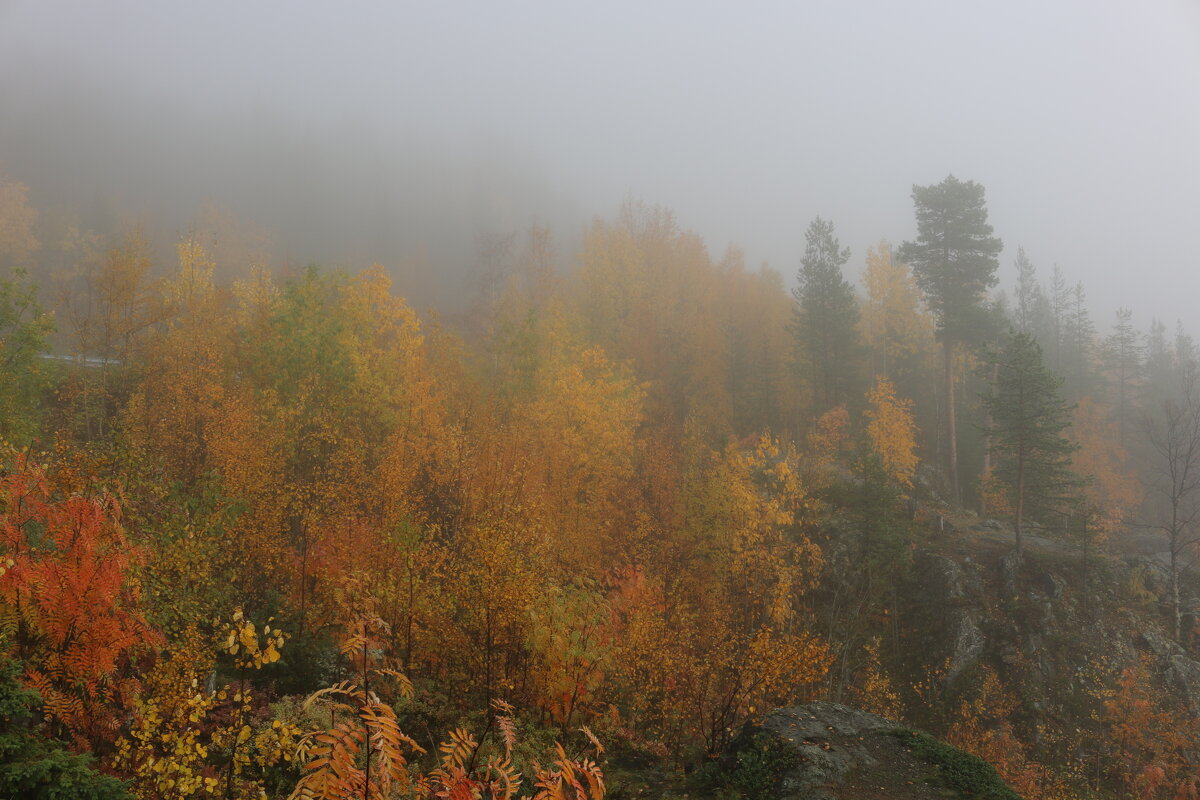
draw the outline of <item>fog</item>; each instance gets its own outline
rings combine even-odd
[[[407,277],[417,295],[443,304],[465,295],[484,242],[537,221],[552,226],[567,257],[592,215],[610,215],[626,196],[669,207],[719,255],[731,243],[790,277],[797,270],[806,224],[817,214],[833,220],[857,267],[871,243],[914,236],[910,189],[955,174],[986,186],[992,223],[1005,244],[1001,276],[1011,283],[1016,247],[1023,245],[1045,279],[1056,263],[1071,282],[1082,279],[1101,325],[1123,304],[1143,327],[1152,315],[1190,325],[1200,274],[1195,238],[1200,211],[1200,7],[1188,0],[1117,2],[606,3],[63,2],[0,0],[0,171],[29,185],[35,205],[78,208],[90,220],[128,217],[172,234],[190,226],[208,202],[269,231],[280,258],[351,265],[376,259]]]

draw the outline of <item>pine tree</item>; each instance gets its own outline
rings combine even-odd
[[[1070,305],[1066,319],[1065,352],[1063,363],[1063,372],[1069,397],[1075,400],[1089,394],[1093,384],[1093,356],[1095,345],[1095,327],[1086,304],[1086,293],[1082,282],[1078,282],[1072,291]]]
[[[1027,512],[1061,511],[1074,494],[1080,483],[1071,470],[1071,455],[1078,447],[1064,435],[1071,423],[1074,406],[1061,399],[1062,380],[1046,367],[1040,346],[1029,333],[1013,333],[997,360],[996,385],[983,399],[992,419],[989,431],[991,449],[997,460],[996,473],[1011,489],[1017,552],[1021,553],[1023,524]]]
[[[34,800],[56,800],[69,797],[81,800],[129,800],[131,796],[122,782],[116,778],[99,772],[90,753],[72,753],[57,740],[40,734],[31,724],[42,701],[37,693],[20,685],[20,663],[7,658],[0,658],[0,797]]]
[[[1050,335],[1043,341],[1046,356],[1050,366],[1057,374],[1064,374],[1064,352],[1067,333],[1067,321],[1071,300],[1071,293],[1061,268],[1055,265],[1052,272],[1048,297],[1051,319]]]
[[[1167,400],[1173,397],[1175,384],[1174,375],[1175,362],[1173,352],[1167,338],[1166,325],[1158,319],[1152,319],[1145,342],[1143,366],[1144,386],[1144,408],[1155,409]]]
[[[861,348],[857,326],[859,312],[854,290],[844,277],[843,266],[850,257],[849,249],[840,247],[832,222],[817,217],[810,225],[806,233],[806,248],[798,275],[798,286],[793,292],[796,301],[794,327],[799,353],[810,372],[814,393],[822,410],[841,404],[854,394]]]
[[[993,229],[988,223],[983,187],[973,181],[963,182],[951,175],[939,184],[925,187],[914,186],[912,192],[919,234],[915,242],[904,242],[899,251],[900,258],[910,263],[936,321],[937,334],[943,345],[949,473],[954,503],[960,502],[956,416],[953,367],[955,347],[971,340],[986,313],[983,301],[985,292],[997,282],[998,255],[1003,243],[992,235]]]
[[[1040,285],[1037,280],[1035,267],[1027,256],[1023,247],[1019,247],[1015,265],[1017,272],[1015,319],[1017,331],[1037,334],[1039,306],[1045,303],[1045,298]]]

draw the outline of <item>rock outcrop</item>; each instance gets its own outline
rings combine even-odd
[[[977,662],[984,652],[986,641],[980,622],[980,588],[976,579],[967,573],[959,563],[952,559],[938,554],[925,553],[919,558],[924,582],[933,589],[932,596],[937,598],[938,612],[948,644],[947,670],[944,676],[945,683],[951,683]]]
[[[1147,629],[1142,634],[1142,638],[1159,663],[1163,673],[1170,683],[1186,700],[1193,714],[1200,717],[1200,662],[1190,657],[1184,649],[1174,642],[1152,629]]]
[[[759,776],[763,773],[763,753],[773,754],[768,761],[777,771],[772,789],[759,795],[788,800],[921,800],[977,797],[1014,800],[1021,799],[1002,783],[990,766],[974,757],[919,734],[904,730],[894,722],[864,711],[833,703],[816,703],[773,711],[760,726],[746,730],[735,742],[724,769],[735,782],[740,768]]]

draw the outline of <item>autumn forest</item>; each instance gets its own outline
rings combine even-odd
[[[1015,261],[999,256],[1022,232],[992,230],[984,186],[954,175],[913,187],[910,237],[854,253],[841,245],[835,220],[816,218],[802,231],[804,259],[786,272],[751,268],[735,248],[717,255],[667,209],[634,201],[593,220],[570,250],[538,224],[489,240],[465,311],[413,307],[402,273],[380,264],[361,271],[270,258],[238,242],[238,219],[198,223],[165,248],[136,226],[92,230],[60,210],[36,208],[12,164],[0,192],[0,797],[122,798],[364,798],[595,800],[638,797],[638,775],[658,775],[658,795],[768,797],[712,776],[732,742],[770,710],[824,699],[926,731],[988,762],[1021,798],[1194,798],[1200,790],[1200,592],[1192,569],[1200,536],[1200,350],[1189,335],[1127,309],[1092,311],[1083,284],[1019,251]]]

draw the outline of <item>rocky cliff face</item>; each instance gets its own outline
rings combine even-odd
[[[843,800],[929,798],[1018,798],[989,765],[911,727],[961,743],[1002,742],[1001,747],[981,747],[1028,799],[1051,796],[1036,786],[1080,788],[1080,796],[1117,799],[1132,796],[1114,750],[1108,701],[1123,670],[1137,666],[1145,677],[1147,695],[1167,711],[1200,718],[1200,640],[1189,633],[1179,643],[1169,636],[1168,586],[1161,560],[1152,552],[1091,552],[1086,564],[1080,549],[1047,533],[1030,532],[1022,558],[1015,555],[1007,526],[962,514],[930,525],[905,558],[895,597],[897,612],[884,666],[903,707],[903,724],[838,703],[816,703],[779,709],[739,735],[724,758],[697,771],[684,786],[648,778],[644,771],[614,795],[617,800],[646,800],[657,797],[717,797],[732,800]],[[827,546],[830,591],[818,602],[851,605],[832,591],[853,579],[854,539],[834,532]],[[862,698],[851,671],[831,675],[829,697]],[[1199,579],[1190,574],[1185,581],[1185,621],[1200,622]],[[845,613],[828,627],[834,645],[856,619]],[[982,687],[989,683],[1003,694],[982,703]],[[963,736],[964,708],[974,715]],[[693,779],[710,770],[708,782]]]
[[[1101,653],[1112,660],[1134,660],[1139,652],[1149,655],[1169,684],[1200,715],[1200,661],[1168,635],[1166,574],[1155,556],[1121,554],[1091,555],[1085,567],[1081,553],[1067,543],[1049,538],[1028,535],[1026,555],[1020,559],[1006,544],[1011,532],[992,520],[967,528],[956,528],[917,552],[912,573],[918,590],[910,595],[913,626],[928,648],[924,655],[928,664],[944,661],[943,680],[952,684],[980,663],[1036,671],[1048,687],[1071,680],[1089,654]],[[1194,575],[1185,575],[1185,621],[1200,620]]]
[[[1163,707],[1200,717],[1200,640],[1187,623],[1180,642],[1170,636],[1168,584],[1161,557],[1152,552],[1120,550],[1124,543],[1115,541],[1108,552],[1083,554],[1078,547],[1049,533],[1027,535],[1025,555],[1018,557],[1012,547],[1012,532],[1000,523],[960,515],[953,524],[942,522],[914,551],[902,616],[900,658],[893,676],[899,684],[933,677],[941,696],[924,708],[908,706],[909,720],[936,732],[945,732],[961,703],[976,697],[984,674],[996,674],[1016,705],[1006,713],[1029,758],[1056,769],[1086,771],[1097,784],[1113,785],[1111,755],[1105,739],[1105,702],[1122,670],[1139,667],[1147,677],[1149,691]],[[1184,623],[1200,620],[1196,574],[1184,575]]]

